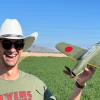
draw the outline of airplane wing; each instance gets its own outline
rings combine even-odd
[[[69,44],[68,44],[64,42],[61,42],[56,45],[56,49],[63,53],[71,58],[75,60],[80,60],[81,56],[87,52],[87,50],[85,49],[80,48],[80,47]]]

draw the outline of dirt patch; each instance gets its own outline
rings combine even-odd
[[[35,53],[31,52],[23,52],[22,57],[31,56],[39,56],[37,57],[41,56],[45,56],[58,57],[65,57],[67,56],[61,53],[37,53],[33,52]]]

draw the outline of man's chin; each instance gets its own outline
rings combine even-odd
[[[16,64],[11,64],[5,63],[5,67],[10,68],[12,68],[16,66]]]

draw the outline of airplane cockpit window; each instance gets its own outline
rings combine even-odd
[[[89,51],[85,53],[82,58],[83,59],[90,55],[90,54],[94,53],[97,47],[97,45],[94,45],[88,50]]]

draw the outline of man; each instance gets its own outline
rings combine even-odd
[[[18,65],[18,61],[23,51],[24,50],[28,48],[36,39],[38,35],[37,33],[32,33],[31,35],[24,37],[22,31],[21,27],[19,23],[16,19],[6,19],[2,25],[1,24],[0,35],[0,100],[56,100],[55,97],[53,97],[49,90],[48,90],[46,85],[39,79],[33,75],[31,75],[20,70],[19,71]]]

